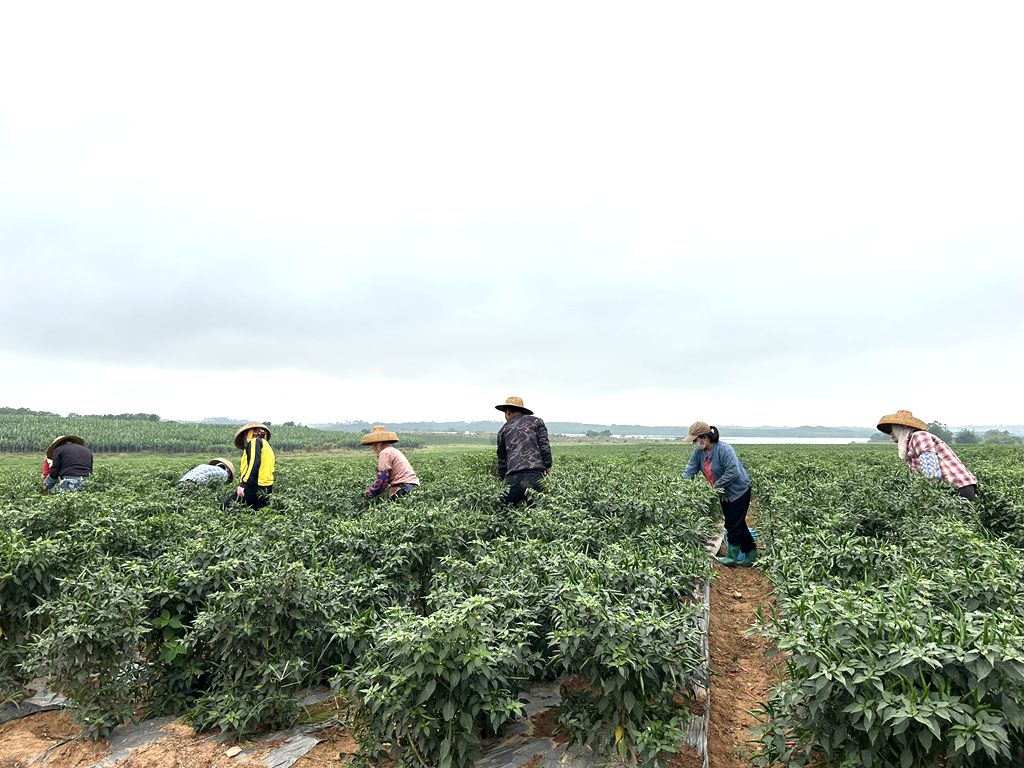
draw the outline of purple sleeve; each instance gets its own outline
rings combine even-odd
[[[390,472],[387,470],[381,470],[378,474],[376,480],[370,488],[366,491],[366,495],[368,498],[372,498],[380,494],[388,485],[390,478]]]

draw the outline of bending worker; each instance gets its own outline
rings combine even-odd
[[[268,504],[274,481],[275,455],[270,443],[270,429],[263,423],[251,422],[239,428],[234,439],[235,446],[243,451],[240,464],[239,483],[234,493],[224,501],[225,508],[237,500],[253,509],[261,509]]]
[[[229,483],[233,481],[235,474],[234,466],[229,460],[222,458],[215,458],[206,463],[197,466],[187,472],[178,482],[179,486],[195,485],[194,486],[219,483]]]
[[[958,495],[972,501],[976,493],[976,479],[946,443],[938,437],[928,432],[926,423],[915,417],[910,410],[899,410],[895,413],[882,416],[876,428],[889,435],[898,448],[898,454],[906,463],[911,472],[917,472],[932,479],[941,480],[956,488]]]
[[[691,479],[700,471],[712,486],[722,490],[720,501],[723,512],[728,539],[727,556],[717,558],[724,565],[751,566],[757,559],[756,545],[746,522],[746,516],[751,500],[751,483],[748,475],[731,445],[721,442],[718,428],[697,420],[690,426],[685,441],[694,442],[696,446],[682,475],[683,479]]]
[[[51,460],[51,466],[44,480],[47,490],[52,489],[56,486],[57,492],[72,491],[79,490],[93,471],[93,452],[85,446],[85,441],[77,435],[63,435],[58,437],[51,443],[46,452],[46,458]]]
[[[409,493],[419,485],[419,479],[405,455],[393,446],[399,439],[396,433],[387,431],[385,426],[375,426],[370,433],[363,436],[360,442],[364,445],[371,445],[378,458],[377,466],[378,470],[376,480],[365,493],[367,498],[375,498],[387,489],[390,501]]]
[[[496,409],[504,412],[506,422],[497,433],[497,475],[504,480],[508,486],[500,501],[505,503],[514,504],[524,501],[527,489],[543,492],[542,479],[551,471],[552,459],[547,429],[543,420],[533,415],[533,411],[526,408],[521,397],[511,396],[502,404],[496,405]]]

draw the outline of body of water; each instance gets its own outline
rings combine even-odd
[[[804,444],[835,445],[855,443],[868,443],[870,438],[864,437],[747,437],[730,437],[723,435],[722,440],[729,443],[738,444]]]
[[[728,443],[737,444],[796,444],[819,445],[842,445],[854,443],[868,443],[870,438],[864,437],[772,437],[734,436],[722,435],[722,440]],[[673,441],[678,439],[677,437],[661,435],[625,435],[617,434],[612,437],[621,438],[648,439],[654,441]],[[583,437],[581,434],[566,436]]]

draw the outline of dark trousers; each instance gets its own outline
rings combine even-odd
[[[256,487],[244,486],[244,496],[240,499],[234,490],[226,499],[223,504],[223,508],[227,508],[237,501],[255,510],[261,509],[268,505],[271,491],[273,486],[260,486]]]
[[[734,501],[721,500],[729,543],[734,546],[738,545],[743,553],[749,553],[756,548],[745,519],[751,500],[751,489],[749,488],[744,494]]]
[[[543,491],[542,482],[544,475],[543,470],[527,470],[506,474],[504,479],[508,487],[500,499],[502,503],[511,504],[521,503],[525,498],[527,489],[531,489],[539,492]]]
[[[971,484],[969,485],[963,486],[957,489],[957,494],[961,497],[971,501],[975,500],[976,492],[976,484]]]

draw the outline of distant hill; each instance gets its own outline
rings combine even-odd
[[[868,437],[876,430],[870,427],[833,427],[804,425],[797,427],[762,427],[719,426],[722,435],[738,437],[822,437],[845,438]],[[560,435],[583,435],[589,431],[594,432],[610,431],[613,435],[638,436],[681,437],[688,435],[688,426],[655,426],[546,421],[549,432]],[[400,432],[497,432],[503,422],[502,421],[412,422],[387,423],[388,428]],[[373,425],[380,422],[351,421],[347,422],[312,425],[320,429],[357,432],[371,429]]]

